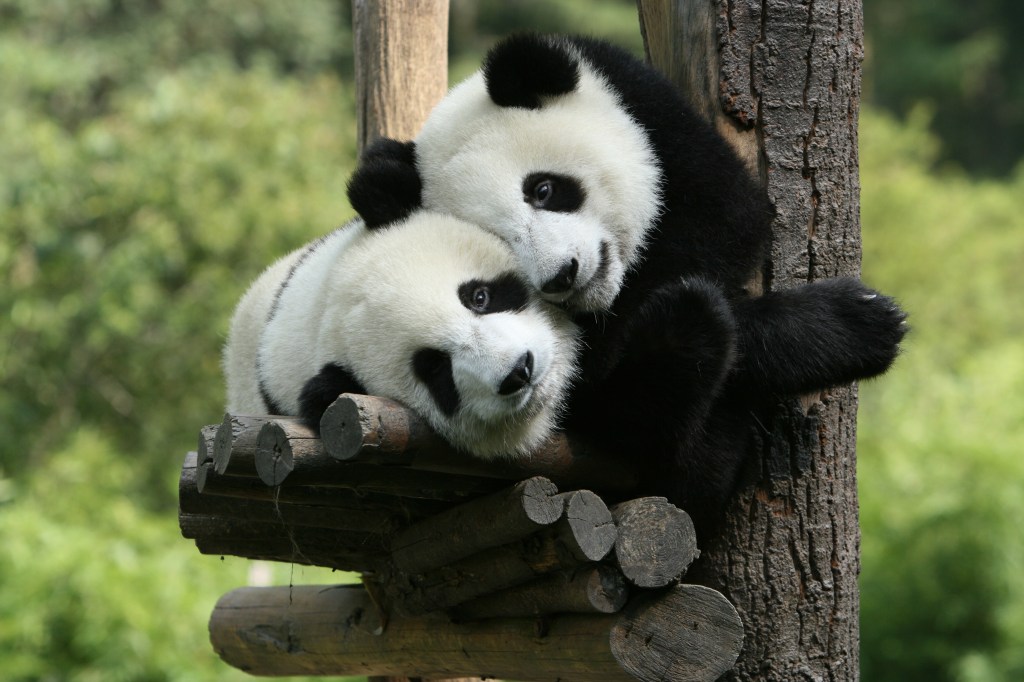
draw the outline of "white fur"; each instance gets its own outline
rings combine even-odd
[[[448,212],[494,232],[513,248],[530,283],[538,290],[574,257],[580,264],[575,288],[567,295],[553,297],[578,310],[600,310],[608,308],[619,291],[624,274],[637,259],[646,234],[658,216],[660,169],[645,133],[624,110],[614,89],[581,58],[580,81],[574,92],[546,99],[541,109],[501,107],[491,102],[481,71],[455,87],[432,112],[417,139],[417,165],[423,179],[423,201],[426,208]],[[565,213],[537,210],[524,200],[521,183],[529,173],[545,171],[571,176],[580,182],[587,196],[579,212]],[[599,277],[601,242],[607,242],[609,259],[603,277]]]
[[[482,457],[525,454],[547,437],[553,428],[575,369],[575,328],[565,314],[540,300],[532,300],[524,310],[477,315],[463,306],[458,297],[458,285],[474,279],[489,280],[516,269],[514,257],[501,241],[480,229],[447,216],[421,212],[390,228],[368,231],[358,220],[272,265],[243,297],[233,320],[225,360],[230,412],[266,412],[259,393],[258,366],[266,390],[284,411],[295,415],[302,386],[331,361],[347,368],[371,394],[393,398],[411,407],[452,443]],[[427,388],[413,375],[412,355],[425,346],[450,353],[455,383],[460,397],[460,408],[449,418],[439,410]],[[527,349],[534,354],[534,372],[529,386],[509,396],[499,395],[498,387]],[[280,297],[268,321],[274,296]]]

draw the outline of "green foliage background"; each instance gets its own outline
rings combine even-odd
[[[6,680],[248,680],[219,662],[207,643],[206,620],[217,596],[254,578],[249,562],[202,557],[177,533],[176,474],[202,423],[220,420],[223,393],[218,362],[230,310],[251,278],[274,257],[350,218],[343,187],[355,160],[349,7],[338,1],[212,0],[203,3],[109,0],[0,0],[0,429],[0,677]],[[980,179],[954,169],[956,133],[943,138],[942,112],[964,102],[939,88],[893,105],[899,119],[867,106],[861,124],[865,280],[898,297],[911,312],[914,331],[894,372],[862,387],[859,458],[863,525],[862,672],[866,680],[1024,680],[1024,498],[1019,494],[1024,477],[1024,319],[1019,296],[1024,289],[1024,170],[1001,160],[1002,180]],[[454,1],[452,17],[452,78],[470,72],[493,37],[519,27],[596,32],[640,52],[632,2]],[[896,57],[891,28],[872,44],[872,27],[885,16],[879,0],[868,0],[868,94],[883,80],[899,83],[908,58]],[[272,568],[273,583],[332,581],[346,576],[283,566]],[[975,108],[960,130],[1011,131],[1016,124]],[[960,42],[960,34],[924,29],[900,47]],[[995,19],[974,22],[995,36],[1006,31]],[[1003,147],[1016,163],[1021,150],[1007,133]],[[921,85],[917,71],[906,66],[905,87]],[[1006,71],[1008,93],[1024,80]]]

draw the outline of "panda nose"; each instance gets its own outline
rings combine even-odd
[[[573,286],[578,269],[578,261],[574,257],[571,261],[563,266],[556,275],[549,280],[541,287],[541,291],[546,294],[556,294],[568,291]]]
[[[505,378],[501,384],[498,391],[500,395],[510,395],[520,390],[530,383],[534,365],[534,358],[532,352],[528,351],[520,357],[511,371]]]

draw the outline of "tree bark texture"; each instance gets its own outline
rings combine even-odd
[[[384,136],[405,140],[414,138],[428,113],[444,95],[447,89],[447,55],[448,1],[442,0],[352,0],[358,128],[356,135],[360,152],[377,137]]]
[[[663,58],[681,59],[691,67],[664,69],[713,119],[764,182],[777,210],[770,261],[760,283],[764,290],[779,289],[825,277],[859,274],[860,244],[857,127],[863,47],[863,21],[861,0],[638,0],[649,56],[659,68]],[[859,668],[858,592],[859,540],[855,447],[856,388],[841,388],[780,407],[771,423],[763,424],[722,532],[707,548],[695,568],[697,579],[723,592],[736,606],[746,627],[745,648],[727,680],[856,680]],[[688,34],[714,29],[716,41],[685,39]]]

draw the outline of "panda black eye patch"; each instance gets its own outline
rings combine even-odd
[[[456,413],[460,403],[460,397],[453,378],[451,356],[443,351],[431,348],[421,348],[414,353],[412,363],[414,375],[426,386],[438,408],[443,414],[450,417]]]
[[[460,285],[458,289],[458,296],[464,307],[477,314],[487,314],[503,312],[513,312],[521,310],[526,307],[529,301],[528,287],[517,277],[511,273],[507,273],[493,280],[471,280]]]
[[[522,190],[525,201],[537,209],[558,212],[570,212],[578,210],[583,204],[585,197],[585,193],[580,183],[574,178],[568,176],[546,172],[539,172],[527,175],[523,182]]]

